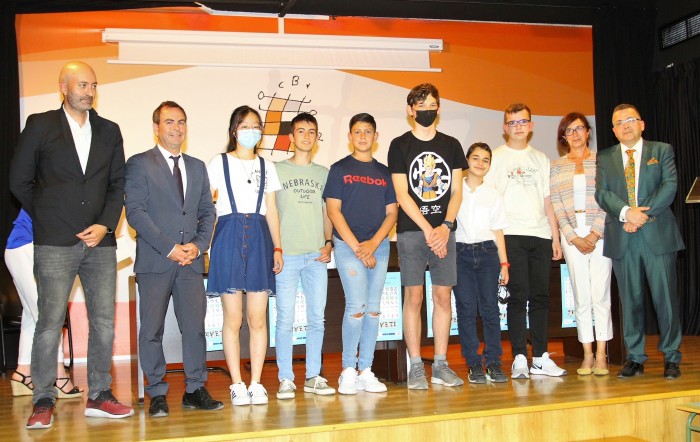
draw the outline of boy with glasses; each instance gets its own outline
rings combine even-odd
[[[562,376],[568,373],[556,365],[547,351],[549,296],[549,280],[552,260],[562,259],[562,250],[559,239],[559,229],[550,199],[550,186],[549,182],[550,162],[546,155],[529,145],[528,140],[534,126],[529,107],[520,102],[507,107],[505,111],[503,129],[507,137],[507,142],[493,151],[492,166],[485,178],[486,182],[494,186],[503,197],[510,227],[504,229],[506,246],[511,267],[508,288],[511,294],[507,312],[509,333],[514,359],[511,375],[512,379],[527,379],[530,373],[551,376]],[[528,371],[526,333],[528,316],[532,348],[532,366]]]

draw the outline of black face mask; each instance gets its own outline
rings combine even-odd
[[[433,110],[416,110],[415,121],[419,124],[424,127],[428,127],[433,124],[437,117],[437,109]]]

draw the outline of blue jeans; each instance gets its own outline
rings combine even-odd
[[[56,398],[56,392],[53,386],[56,379],[56,353],[65,318],[68,301],[76,275],[80,277],[84,293],[89,322],[89,330],[87,364],[88,397],[95,400],[100,392],[110,389],[112,378],[110,373],[113,353],[116,280],[116,247],[88,247],[82,241],[73,246],[63,247],[34,245],[34,262],[38,293],[38,306],[39,316],[34,337],[31,364],[32,380],[34,384],[34,403],[43,398]]]
[[[300,255],[284,255],[284,268],[276,277],[276,299],[277,313],[275,338],[279,381],[285,379],[294,380],[294,374],[292,368],[293,338],[293,327],[295,312],[295,305],[297,289],[300,278],[306,301],[307,328],[306,333],[306,379],[320,375],[322,350],[324,334],[325,310],[327,295],[327,264],[316,260],[320,255],[319,251]]]
[[[457,243],[457,284],[453,289],[455,297],[460,342],[463,356],[470,367],[481,366],[482,360],[478,353],[480,343],[477,335],[476,324],[477,309],[481,317],[485,347],[483,354],[483,358],[487,366],[493,363],[499,363],[502,355],[500,322],[497,295],[500,266],[497,246],[492,240],[473,244]]]
[[[343,349],[342,354],[342,368],[357,367],[361,371],[372,366],[379,326],[380,304],[387,271],[389,256],[389,242],[388,238],[383,241],[374,253],[376,264],[374,269],[367,269],[346,243],[335,237],[335,260],[345,295],[346,303],[343,319],[342,328]],[[358,344],[359,346],[359,361],[358,358]]]

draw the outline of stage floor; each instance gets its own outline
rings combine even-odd
[[[524,416],[519,427],[513,428],[508,440],[623,440],[599,437],[637,436],[636,440],[683,440],[686,414],[675,410],[676,402],[700,401],[700,357],[695,350],[700,349],[700,337],[685,337],[682,346],[683,357],[681,379],[667,382],[662,376],[663,367],[662,356],[656,349],[656,337],[650,336],[647,345],[650,360],[645,364],[645,375],[632,379],[620,379],[615,376],[620,365],[610,365],[611,375],[602,377],[576,375],[580,360],[565,357],[561,352],[561,344],[554,340],[549,347],[555,361],[570,373],[560,379],[534,375],[528,380],[509,380],[506,384],[466,385],[454,388],[435,386],[426,391],[407,390],[406,386],[388,383],[388,393],[378,394],[362,392],[354,396],[339,395],[323,397],[305,393],[301,387],[304,371],[303,363],[294,363],[297,387],[296,399],[282,401],[274,398],[278,385],[276,364],[266,364],[263,381],[270,395],[269,405],[238,407],[231,406],[228,396],[229,379],[225,373],[210,371],[208,388],[213,397],[226,402],[223,410],[210,412],[182,409],[180,403],[184,388],[184,374],[168,374],[170,417],[150,419],[146,406],[138,406],[130,362],[115,362],[113,371],[115,396],[121,401],[135,405],[135,417],[114,420],[83,417],[85,399],[57,400],[54,426],[47,430],[25,430],[24,425],[31,412],[31,397],[12,398],[9,374],[0,380],[0,438],[4,441],[61,441],[226,440],[262,438],[281,440],[391,440],[435,440],[430,425],[442,425],[440,432],[466,440],[468,434],[481,435],[481,440],[500,440],[509,431],[507,421],[517,415]],[[341,368],[338,353],[324,356],[324,374],[335,388]],[[466,382],[467,373],[457,345],[451,345],[448,356],[449,363]],[[86,365],[77,365],[73,370],[76,385],[86,386]],[[646,412],[658,415],[659,422],[653,423],[638,409],[629,408],[645,403]],[[505,347],[504,366],[508,374],[511,363],[510,349]],[[432,349],[425,346],[422,356],[432,357]],[[604,423],[609,430],[593,431]],[[652,434],[654,438],[639,438],[639,434]],[[465,430],[470,421],[477,426]],[[571,430],[580,426],[581,432]],[[584,408],[586,413],[575,414]]]

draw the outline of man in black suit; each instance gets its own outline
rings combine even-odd
[[[153,130],[159,144],[147,151],[131,157],[126,165],[125,203],[127,220],[137,233],[137,246],[135,268],[139,290],[140,323],[139,342],[140,363],[148,380],[146,391],[151,398],[150,417],[163,417],[169,414],[166,398],[168,383],[164,381],[166,366],[162,343],[164,322],[171,295],[175,313],[182,336],[183,362],[186,378],[186,390],[182,402],[183,407],[214,410],[223,408],[223,403],[212,399],[204,386],[207,377],[204,323],[207,306],[203,282],[204,262],[202,253],[208,249],[211,240],[216,214],[205,163],[180,152],[187,135],[187,119],[184,109],[175,102],[167,101],[160,104],[153,113]]]
[[[34,410],[25,427],[31,429],[52,427],[56,391],[55,357],[70,294],[76,275],[80,277],[91,327],[88,345],[88,398],[84,415],[90,417],[122,418],[133,415],[133,408],[118,403],[111,392],[111,365],[114,334],[116,271],[116,242],[114,234],[123,207],[124,165],[123,139],[118,125],[101,117],[92,109],[97,83],[93,68],[82,62],[75,61],[64,65],[59,77],[59,86],[65,101],[60,109],[29,116],[12,163],[10,178],[11,190],[34,221],[34,268],[37,281],[39,317],[34,337],[31,367],[34,389]]]

